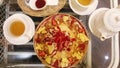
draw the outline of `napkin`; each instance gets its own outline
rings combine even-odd
[[[60,0],[45,0],[47,1],[47,5],[58,5],[59,1]]]

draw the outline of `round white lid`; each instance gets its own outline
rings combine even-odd
[[[120,31],[120,9],[113,8],[113,9],[108,10],[105,14],[104,19],[104,23],[106,28],[111,31],[113,32],[117,32]]]

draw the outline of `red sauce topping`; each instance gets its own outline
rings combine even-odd
[[[45,0],[37,0],[35,4],[37,8],[41,8],[45,6],[46,3]]]
[[[65,45],[66,41],[70,41],[70,39],[67,35],[66,37],[65,34],[60,31],[58,32],[54,35],[54,40],[56,44],[57,42],[57,47],[58,51],[62,51],[65,47]]]

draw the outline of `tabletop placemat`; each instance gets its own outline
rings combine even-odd
[[[48,16],[55,13],[59,12],[59,10],[63,8],[67,0],[59,0],[59,1],[58,5],[54,6],[53,5],[49,6],[48,5],[45,9],[41,10],[33,10],[24,2],[27,0],[17,0],[18,5],[19,5],[23,12],[31,16],[41,17]]]

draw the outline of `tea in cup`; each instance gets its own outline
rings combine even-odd
[[[90,5],[90,4],[92,0],[77,0],[79,3],[80,4],[85,6]]]
[[[10,28],[10,33],[15,36],[17,37],[22,35],[24,33],[25,29],[25,25],[22,21],[18,20],[14,21],[11,23],[9,30]]]
[[[24,44],[31,40],[31,39],[34,34],[35,28],[35,26],[33,22],[27,15],[21,14],[15,14],[11,16],[4,22],[3,28],[3,32],[5,37],[9,42],[13,44],[18,45]]]

